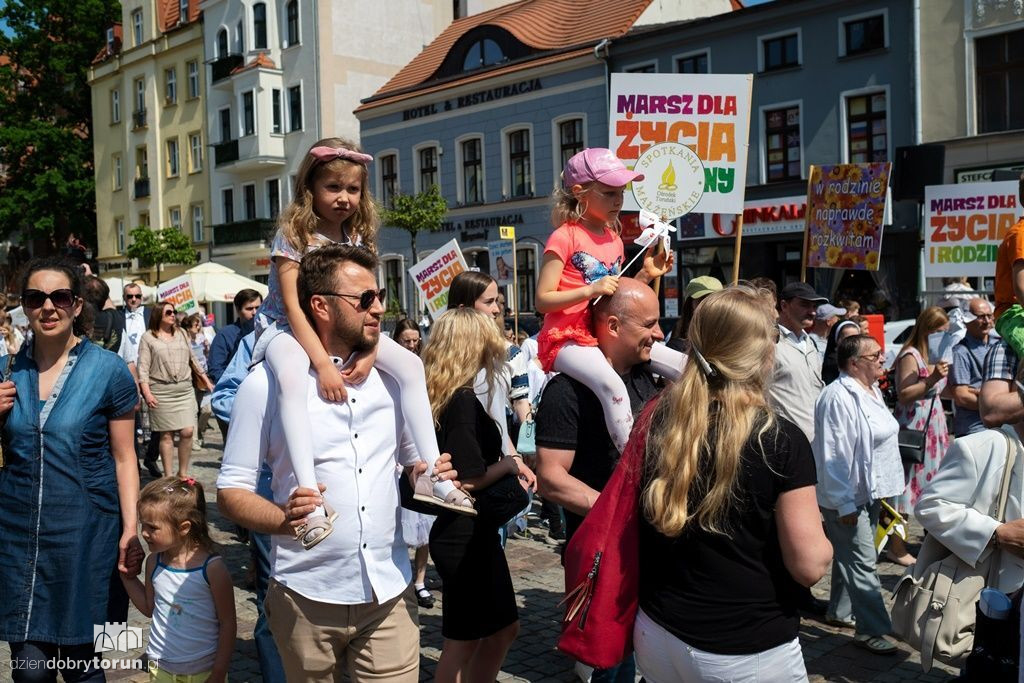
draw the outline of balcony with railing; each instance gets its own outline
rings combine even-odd
[[[134,111],[132,116],[133,126],[134,129],[139,129],[147,126],[147,113],[145,107]]]
[[[142,178],[138,178],[134,180],[134,199],[140,199],[145,198],[150,196],[150,180],[147,176]]]
[[[244,59],[242,55],[232,54],[220,58],[215,60],[211,63],[211,83],[215,84],[229,77],[234,69],[243,64]]]
[[[215,166],[219,166],[239,160],[239,141],[235,139],[213,145]]]
[[[218,246],[239,244],[249,242],[257,242],[269,239],[275,227],[274,221],[267,219],[253,219],[237,222],[213,225],[213,245]]]

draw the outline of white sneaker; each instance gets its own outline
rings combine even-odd
[[[577,661],[574,668],[575,675],[577,680],[583,683],[590,683],[591,677],[594,670],[593,668],[586,665],[581,662]]]

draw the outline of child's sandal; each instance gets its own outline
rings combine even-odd
[[[325,500],[323,504],[324,515],[315,517],[303,525],[299,526],[296,530],[296,537],[302,543],[304,550],[310,550],[333,532],[333,523],[337,518],[337,514]]]
[[[468,494],[457,487],[443,498],[434,494],[434,481],[427,473],[423,473],[417,479],[413,497],[417,501],[433,506],[453,511],[468,516],[477,516],[477,511],[474,506],[474,499]]]

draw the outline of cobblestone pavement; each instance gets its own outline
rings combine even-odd
[[[518,597],[521,622],[520,633],[507,658],[498,680],[535,683],[574,682],[572,660],[554,649],[562,610],[556,606],[563,593],[563,578],[556,547],[543,541],[538,530],[538,537],[528,540],[510,539],[506,551]],[[811,681],[859,682],[944,681],[955,675],[955,670],[939,665],[926,674],[921,668],[918,654],[902,644],[896,656],[874,656],[854,645],[851,631],[838,629],[818,621],[805,619],[801,625],[800,638]],[[221,453],[220,436],[213,428],[207,432],[207,448],[194,453],[190,472],[206,487],[212,538],[219,544],[233,575],[238,623],[237,641],[228,679],[238,682],[261,681],[252,634],[256,616],[254,593],[250,588],[249,575],[251,564],[248,547],[238,541],[233,524],[221,516],[217,508],[215,485]],[[442,642],[440,598],[433,609],[421,611],[421,681],[431,681]],[[903,569],[884,561],[879,565],[883,588],[891,590]],[[109,681],[148,681],[148,675],[137,671],[111,671],[107,675]],[[5,643],[0,643],[0,680],[10,680],[9,651]],[[148,632],[148,620],[132,607],[128,625],[143,627]],[[125,653],[108,653],[110,659],[132,660],[141,656],[141,649]],[[812,590],[817,596],[828,599],[829,584],[827,577]],[[432,567],[428,573],[428,586],[438,581]],[[920,528],[914,528],[915,540],[919,540]]]

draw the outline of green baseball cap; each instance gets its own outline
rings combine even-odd
[[[699,276],[690,280],[687,284],[684,291],[684,298],[688,298],[699,299],[711,293],[723,290],[723,285],[717,278],[710,276]]]

